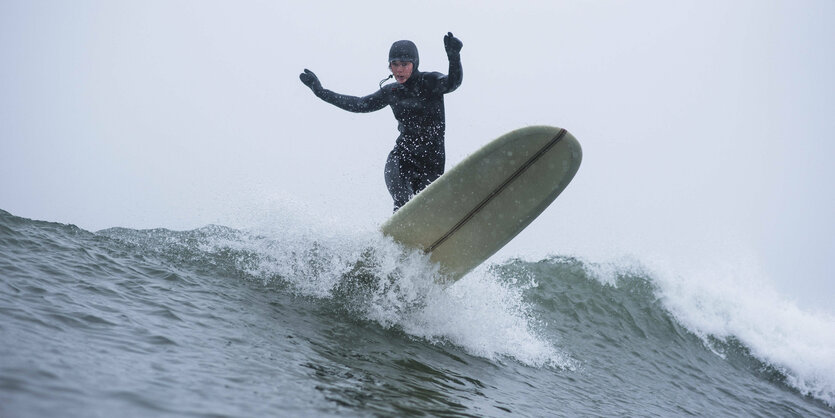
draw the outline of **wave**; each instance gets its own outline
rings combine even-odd
[[[835,406],[835,320],[826,314],[805,312],[753,279],[745,280],[714,270],[712,278],[660,264],[648,265],[635,260],[601,263],[576,257],[554,256],[535,261],[512,259],[496,264],[482,266],[451,286],[436,283],[437,269],[424,254],[401,247],[375,230],[368,231],[323,229],[290,222],[275,230],[242,230],[213,225],[190,231],[111,229],[91,233],[70,225],[28,220],[0,211],[0,246],[3,271],[13,272],[15,256],[49,257],[51,247],[74,247],[80,271],[106,268],[127,271],[130,260],[162,266],[157,274],[207,275],[252,281],[269,289],[319,301],[339,313],[440,345],[454,344],[469,353],[501,363],[509,361],[531,366],[590,373],[592,368],[619,367],[631,355],[657,367],[691,375],[694,380],[703,379],[707,354],[765,381],[788,388],[831,407]],[[715,369],[715,377],[726,371]]]

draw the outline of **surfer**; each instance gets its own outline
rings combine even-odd
[[[306,68],[300,75],[301,81],[310,88],[317,97],[345,110],[358,113],[372,112],[390,106],[398,123],[399,136],[393,149],[389,154],[384,171],[386,185],[394,201],[394,211],[444,173],[445,157],[444,137],[445,131],[445,116],[443,95],[451,92],[461,85],[463,75],[460,54],[463,43],[450,32],[443,39],[449,62],[448,76],[437,72],[419,72],[419,58],[417,46],[409,40],[395,41],[390,49],[388,63],[392,74],[380,82],[380,89],[364,97],[358,97],[339,94],[323,88],[316,75]],[[393,77],[397,83],[382,85]]]

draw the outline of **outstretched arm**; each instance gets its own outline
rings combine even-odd
[[[387,105],[381,90],[364,97],[351,96],[339,94],[323,88],[317,77],[312,71],[306,69],[300,75],[300,80],[311,89],[316,96],[329,103],[348,111],[359,113],[371,112],[381,109]]]

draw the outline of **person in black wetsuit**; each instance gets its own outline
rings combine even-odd
[[[417,47],[412,41],[404,40],[394,42],[389,53],[389,65],[392,75],[382,81],[379,90],[365,97],[358,97],[339,94],[323,88],[315,74],[306,68],[300,76],[301,81],[311,89],[317,97],[342,109],[358,113],[371,112],[390,106],[398,123],[399,134],[394,149],[390,152],[385,168],[385,182],[394,202],[395,211],[444,172],[445,158],[444,136],[445,132],[445,115],[443,95],[454,91],[461,84],[463,76],[460,54],[463,43],[450,32],[444,38],[445,49],[449,60],[449,74],[445,75],[438,72],[422,72],[418,70],[419,58]],[[387,80],[394,77],[397,84],[381,85]]]

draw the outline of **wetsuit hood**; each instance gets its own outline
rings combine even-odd
[[[393,43],[390,49],[388,63],[395,61],[412,62],[413,64],[413,74],[417,73],[419,64],[419,56],[417,47],[412,41],[406,40],[401,40]]]

